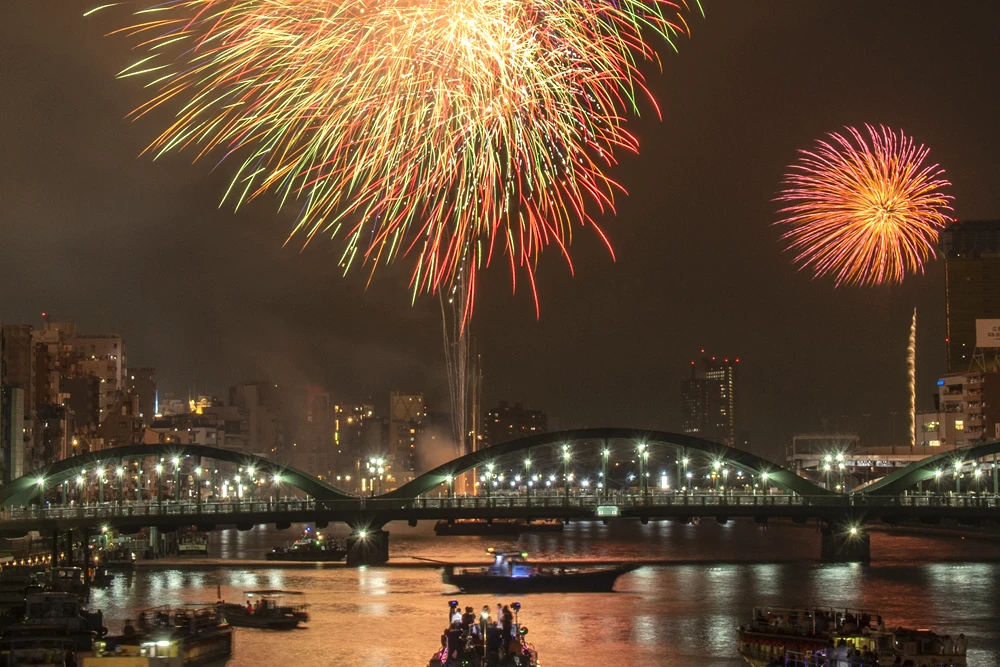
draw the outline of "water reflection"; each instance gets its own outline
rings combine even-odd
[[[522,619],[545,667],[578,667],[598,661],[637,667],[741,666],[736,652],[736,627],[748,617],[752,607],[817,605],[878,609],[889,623],[933,628],[970,637],[969,666],[990,667],[1000,664],[1000,635],[994,621],[1000,614],[997,580],[1000,564],[979,560],[993,555],[993,545],[908,536],[876,535],[871,542],[875,562],[870,566],[822,565],[802,555],[818,553],[818,535],[811,529],[770,526],[768,532],[748,523],[686,525],[655,521],[646,526],[624,523],[573,523],[561,534],[530,535],[496,546],[482,538],[435,539],[429,527],[392,526],[392,555],[463,561],[484,561],[486,546],[510,547],[549,557],[662,558],[682,563],[643,568],[620,579],[616,593],[604,595],[524,595]],[[108,588],[94,592],[91,606],[104,610],[110,630],[118,631],[122,619],[147,606],[213,600],[217,593],[232,601],[254,587],[301,590],[313,616],[307,630],[278,634],[239,628],[232,667],[275,663],[289,666],[334,665],[345,667],[425,665],[445,625],[449,598],[476,607],[514,600],[462,595],[441,584],[439,571],[429,568],[300,568],[200,567],[193,565],[181,569],[141,570],[130,580],[118,576]],[[231,531],[212,535],[212,555],[226,553],[254,559],[298,533],[256,529],[242,533]],[[962,562],[931,562],[934,554]]]

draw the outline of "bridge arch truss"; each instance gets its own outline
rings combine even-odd
[[[57,462],[45,468],[34,471],[12,481],[0,489],[0,506],[27,505],[40,496],[41,491],[70,483],[82,474],[92,473],[96,469],[127,462],[161,458],[168,467],[172,467],[174,458],[199,460],[206,459],[229,463],[245,468],[254,468],[271,477],[278,476],[279,483],[289,485],[318,500],[348,500],[356,498],[314,476],[289,466],[284,466],[265,458],[249,454],[202,445],[183,445],[169,443],[148,445],[129,445],[83,454]],[[108,483],[113,486],[113,473],[108,473]],[[190,467],[200,467],[201,463],[196,463]]]
[[[953,475],[956,468],[961,471],[968,465],[990,457],[996,459],[996,455],[1000,453],[1000,440],[979,445],[951,450],[917,461],[897,470],[874,482],[858,492],[864,495],[892,496],[901,494],[908,489],[924,481],[938,479],[946,474]]]
[[[516,455],[532,453],[540,449],[565,447],[570,456],[578,457],[582,446],[587,448],[610,449],[617,458],[627,451],[637,455],[639,445],[647,445],[653,452],[655,447],[666,448],[673,457],[673,465],[685,458],[703,463],[732,467],[759,479],[766,472],[767,484],[787,492],[805,496],[833,495],[833,493],[762,457],[717,443],[688,435],[632,428],[591,428],[544,433],[501,443],[457,458],[433,469],[383,496],[387,498],[411,498],[421,496],[450,483],[464,473]],[[626,449],[622,448],[623,443],[628,443]]]

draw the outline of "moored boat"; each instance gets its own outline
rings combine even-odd
[[[307,529],[303,536],[293,544],[283,547],[276,547],[266,554],[266,560],[277,561],[316,562],[333,562],[341,560],[347,555],[346,545],[339,543],[320,534],[313,535],[312,531]]]
[[[179,537],[177,546],[178,556],[208,556],[208,536],[203,533],[189,533]]]
[[[516,536],[522,533],[549,532],[559,532],[563,530],[563,522],[557,519],[526,520],[505,518],[488,520],[478,519],[472,519],[440,520],[435,525],[435,534],[439,536],[491,536],[495,535],[510,536]]]
[[[232,626],[279,630],[288,630],[296,628],[309,619],[307,604],[292,604],[285,602],[285,597],[302,596],[302,592],[277,590],[246,591],[247,601],[246,605],[230,603],[220,603],[220,608],[227,622]]]
[[[502,553],[491,548],[487,550],[495,560],[489,567],[472,569],[458,569],[453,565],[444,566],[443,583],[456,586],[464,592],[475,593],[519,594],[553,592],[611,592],[619,576],[637,569],[638,564],[626,563],[610,567],[579,568],[545,567],[535,566],[528,563],[526,553]]]
[[[966,644],[964,634],[954,638],[948,635],[939,635],[927,629],[886,628],[877,611],[861,610],[755,608],[750,623],[739,628],[739,652],[746,662],[755,667],[786,665],[790,667],[824,667],[841,664],[859,667],[876,667],[880,665],[896,665],[947,667],[966,667]]]

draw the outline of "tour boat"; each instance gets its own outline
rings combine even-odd
[[[440,638],[440,647],[429,660],[428,667],[449,667],[456,664],[465,667],[486,667],[498,665],[509,667],[538,667],[538,653],[526,640],[528,629],[519,622],[520,602],[515,602],[509,606],[513,616],[509,635],[505,637],[501,619],[492,618],[487,610],[475,616],[475,621],[470,623],[451,623]],[[457,609],[458,601],[452,601],[449,616]]]
[[[136,556],[134,552],[127,548],[123,547],[117,547],[102,551],[99,555],[99,564],[109,570],[120,570],[127,571],[135,569]]]
[[[442,520],[436,523],[434,529],[437,536],[489,536],[493,535],[516,536],[522,533],[549,532],[559,532],[563,530],[563,522],[557,519],[534,520],[502,519],[485,520],[481,519],[458,519],[451,521]]]
[[[527,553],[503,553],[491,548],[486,551],[494,557],[493,565],[483,568],[458,570],[453,564],[444,567],[443,582],[457,587],[464,592],[479,593],[516,594],[554,592],[611,592],[619,576],[637,569],[638,564],[626,563],[611,567],[571,569],[559,567],[538,567],[527,563]]]
[[[799,667],[818,667],[841,664],[862,667],[899,664],[914,667],[929,665],[936,667],[966,667],[965,636],[940,635],[925,629],[887,629],[876,611],[862,610],[754,608],[751,623],[739,628],[739,653],[752,667],[766,667],[777,664]]]
[[[303,595],[297,591],[270,590],[246,591],[247,604],[222,603],[220,607],[228,623],[232,626],[279,630],[289,630],[298,627],[300,623],[307,622],[309,618],[306,604],[291,605],[284,602],[285,597]]]
[[[230,658],[233,650],[234,630],[224,620],[219,605],[201,604],[177,608],[163,606],[145,610],[139,613],[136,627],[126,620],[122,635],[96,642],[93,656],[84,657],[81,667],[177,667],[215,663]]]
[[[303,536],[290,546],[276,547],[266,554],[266,560],[277,561],[320,562],[333,562],[343,560],[347,553],[346,545],[339,544],[334,540],[328,539],[320,534],[313,535],[311,530],[307,529]]]

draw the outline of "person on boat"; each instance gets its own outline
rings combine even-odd
[[[505,605],[502,610],[502,613],[500,618],[500,622],[502,626],[502,636],[503,634],[505,644],[510,637],[512,637],[513,614],[509,607]]]
[[[254,602],[253,611],[253,613],[256,614],[259,612],[260,608],[260,601],[258,600]]]
[[[880,632],[885,632],[886,628],[885,624],[881,616],[879,615],[876,622],[876,629]]]
[[[446,633],[447,649],[447,656],[449,663],[460,665],[464,656],[464,640],[461,623],[452,623],[449,629]]]
[[[954,655],[954,642],[950,636],[951,635],[945,635],[942,639],[942,654],[947,655]]]
[[[965,655],[967,650],[967,641],[965,637],[964,633],[960,633],[958,637],[955,641],[955,655]]]
[[[461,615],[461,620],[464,630],[467,635],[469,634],[476,621],[476,616],[472,606],[467,606],[465,609],[465,613]]]
[[[457,623],[462,624],[462,614],[456,601],[450,605],[449,622],[451,624]]]
[[[247,604],[247,612],[248,616],[253,614],[253,607],[250,601],[248,599]]]
[[[849,647],[844,639],[840,639],[834,652],[835,661],[834,663],[834,667],[849,667],[848,657],[849,659]]]

